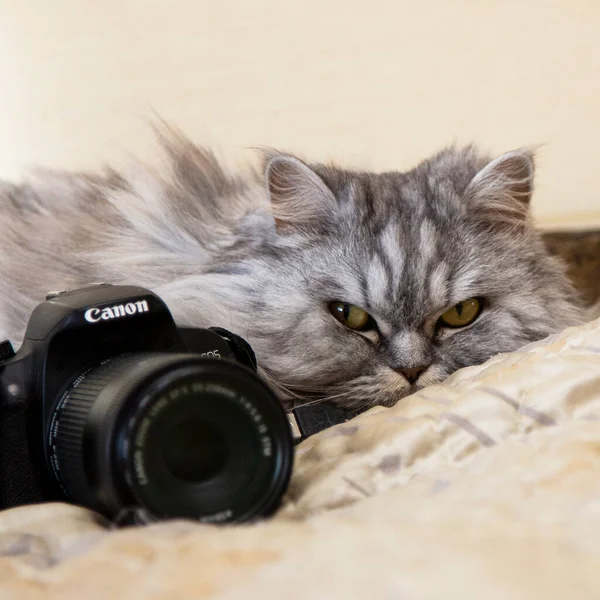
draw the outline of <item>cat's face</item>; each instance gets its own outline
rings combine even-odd
[[[498,352],[511,351],[578,321],[579,313],[561,267],[548,256],[527,221],[527,210],[532,188],[533,164],[529,153],[510,153],[489,164],[470,151],[446,151],[408,173],[361,174],[320,167],[310,168],[290,157],[274,157],[266,171],[275,220],[274,232],[260,256],[252,261],[260,282],[253,313],[249,335],[266,373],[284,389],[301,398],[321,397],[348,408],[365,408],[374,404],[388,405],[425,386],[438,383],[461,367],[481,363]]]

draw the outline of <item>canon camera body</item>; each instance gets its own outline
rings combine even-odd
[[[88,507],[115,519],[130,514],[132,519],[191,518],[209,522],[247,521],[273,513],[289,483],[293,453],[293,442],[289,421],[276,396],[257,374],[253,350],[242,338],[222,329],[178,328],[163,300],[143,287],[98,284],[75,290],[51,293],[31,314],[21,348],[15,353],[9,340],[0,343],[0,508],[47,501],[67,501]]]

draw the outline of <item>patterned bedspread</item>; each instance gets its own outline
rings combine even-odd
[[[600,599],[600,320],[457,373],[442,385],[425,389],[390,408],[378,408],[306,440],[298,447],[295,471],[283,509],[270,521],[250,526],[222,527],[175,521],[129,530],[113,530],[92,512],[66,505],[23,507],[0,513],[0,599],[189,599],[308,598],[333,600],[350,598],[532,600]]]

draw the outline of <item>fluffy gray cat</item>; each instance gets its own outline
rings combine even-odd
[[[421,387],[437,383],[459,368],[483,362],[496,353],[510,351],[581,321],[583,316],[561,263],[548,255],[538,234],[531,225],[528,210],[533,187],[534,165],[530,151],[514,151],[493,160],[479,156],[473,148],[445,150],[407,172],[367,173],[305,163],[289,154],[267,154],[262,171],[229,172],[207,151],[172,132],[161,135],[168,159],[161,174],[140,166],[126,176],[111,172],[96,175],[40,172],[22,185],[1,185],[0,335],[20,342],[29,315],[48,289],[71,288],[95,281],[137,284],[148,287],[164,298],[179,325],[225,327],[246,337],[255,350],[264,375],[286,401],[300,403],[323,397],[349,409],[364,409],[376,404],[390,405]]]

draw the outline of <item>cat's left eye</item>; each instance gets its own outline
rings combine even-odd
[[[369,314],[358,306],[342,302],[336,301],[329,304],[329,309],[333,316],[341,323],[350,329],[358,331],[364,331],[374,327],[374,322]]]
[[[440,325],[452,328],[457,328],[464,327],[475,321],[480,314],[484,304],[480,298],[471,298],[460,302],[444,313],[440,318],[438,322]]]

